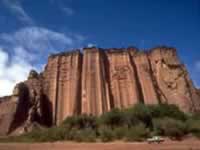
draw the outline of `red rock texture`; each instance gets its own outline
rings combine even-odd
[[[74,115],[80,113],[81,103],[81,78],[82,64],[81,66],[82,60],[82,56],[80,52],[78,51],[74,51],[70,53],[64,53],[57,55],[49,57],[48,63],[43,73],[43,80],[42,82],[44,86],[44,94],[46,95],[50,102],[52,106],[53,123],[58,124],[62,121],[68,116]]]
[[[148,58],[148,54],[143,52],[139,52],[136,56],[132,58],[136,66],[137,73],[139,77],[139,83],[141,87],[143,98],[144,103],[147,104],[157,104],[159,103],[156,91],[156,88],[153,82],[153,80],[151,66],[150,62]]]
[[[200,95],[200,89],[195,89],[197,90],[197,94]]]
[[[1,109],[0,114],[0,136],[3,135],[5,135],[9,133],[10,129],[12,123],[15,118],[15,114],[17,109],[18,98],[13,96],[9,96],[11,97],[6,97],[0,98],[0,111]]]
[[[110,102],[108,86],[108,82],[106,76],[104,62],[104,58],[102,52],[95,48],[91,48],[89,49],[84,49],[83,56],[82,80],[81,99],[81,113],[91,114],[95,115],[99,115],[105,112],[110,110]]]
[[[107,50],[106,55],[108,62],[106,66],[109,66],[107,74],[108,74],[109,80],[110,93],[111,97],[110,99],[112,103],[112,109],[113,107],[122,108],[126,108],[139,102],[140,99],[139,94],[139,90],[137,86],[137,80],[135,75],[136,71],[132,64],[132,59],[129,53],[130,52],[126,50],[116,49],[112,49],[108,51]]]
[[[156,82],[158,93],[160,97],[160,101],[172,104],[175,104],[179,106],[182,110],[187,112],[192,111],[198,110],[200,105],[200,100],[195,91],[195,89],[184,64],[181,63],[174,48],[159,47],[152,50],[149,55],[149,59],[151,63],[153,75]]]
[[[84,48],[82,54],[78,49],[71,52],[65,52],[50,56],[47,64],[43,72],[39,75],[36,71],[31,71],[27,81],[17,85],[13,93],[13,96],[0,98],[0,135],[12,133],[19,134],[30,130],[36,124],[49,126],[53,124],[58,125],[68,116],[83,114],[99,115],[114,108],[127,108],[137,103],[152,104],[166,103],[175,104],[183,111],[188,112],[200,111],[200,92],[194,86],[190,78],[186,68],[180,61],[174,48],[162,47],[158,47],[146,52],[139,51],[135,48],[121,49],[102,49],[94,48]]]

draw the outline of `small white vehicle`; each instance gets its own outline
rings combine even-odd
[[[147,139],[147,141],[149,144],[154,143],[159,143],[157,144],[164,142],[164,139],[158,136],[154,136],[154,137]]]

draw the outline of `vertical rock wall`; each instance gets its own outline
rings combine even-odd
[[[138,103],[139,99],[139,92],[137,87],[135,74],[136,70],[135,71],[131,63],[131,59],[129,54],[128,51],[122,50],[114,50],[114,49],[106,52],[107,60],[108,58],[108,62],[109,74],[108,72],[109,77],[111,93],[111,101],[113,101],[113,107],[121,108],[125,108],[134,104]]]
[[[99,115],[113,108],[126,108],[140,102],[147,104],[169,103],[178,105],[183,111],[197,111],[200,107],[199,96],[190,79],[185,67],[180,62],[174,49],[158,47],[148,52],[141,52],[134,48],[124,49],[112,49],[104,50],[96,48],[85,48],[82,55],[79,51],[58,54],[50,57],[45,70],[43,73],[44,83],[44,92],[52,104],[53,120],[54,123],[58,124],[64,120],[68,116],[83,113],[97,115]]]
[[[104,64],[104,59],[99,49],[93,48],[89,48],[91,49],[84,49],[83,56],[83,63],[82,82],[82,113],[90,114],[99,115],[106,111],[110,110],[110,102],[108,90],[108,84],[106,78]]]
[[[139,75],[139,83],[141,87],[142,90],[143,100],[145,104],[158,104],[159,100],[157,96],[156,90],[153,81],[152,74],[151,65],[149,61],[148,56],[147,54],[143,52],[138,52],[140,53],[137,53],[133,60],[136,66],[138,77]]]
[[[52,112],[52,120],[53,124],[55,124],[57,120],[57,108],[58,90],[58,86],[59,68],[59,63],[60,57],[51,57],[53,56],[49,57],[47,66],[45,68],[43,75],[44,93],[47,97],[51,104],[51,108],[50,108]]]
[[[0,98],[0,127],[0,135],[15,131],[19,132],[28,130],[34,122],[47,125],[59,124],[68,116],[87,113],[85,114],[99,115],[114,108],[127,108],[137,103],[152,104],[164,103],[175,104],[181,109],[186,112],[200,111],[200,93],[194,86],[185,67],[179,60],[174,48],[159,47],[147,52],[139,52],[136,48],[120,49],[111,49],[85,48],[82,53],[79,51],[66,52],[50,56],[44,71],[39,76],[35,71],[31,72],[27,80],[20,85],[16,93],[23,93],[16,96],[15,91],[12,97]]]
[[[79,110],[76,108],[80,108],[80,103],[81,101],[80,96],[81,88],[80,90],[81,78],[81,56],[79,51],[72,53],[71,54],[66,56],[67,55],[60,56],[59,64],[59,68],[58,87],[57,106],[57,122],[58,124],[64,120],[67,116],[71,116],[79,113]]]
[[[15,118],[15,114],[17,110],[17,108],[18,98],[14,96],[10,96],[12,97],[6,97],[0,98],[0,111],[1,109],[0,116],[0,136],[3,136],[9,133],[12,123]]]
[[[75,52],[68,53],[64,53],[50,57],[49,60],[48,64],[43,74],[44,79],[44,86],[45,84],[44,90],[50,101],[52,103],[53,121],[55,124],[59,124],[62,121],[68,116],[74,115],[79,113],[80,111],[81,100],[80,96],[81,88],[80,90],[81,82],[81,68],[82,56],[79,51],[73,51]]]
[[[162,48],[157,48],[151,51],[149,56],[150,56],[151,65],[153,70],[153,76],[155,77],[157,84],[158,89],[160,96],[162,102],[164,102],[177,105],[183,110],[188,112],[193,110],[200,106],[199,104],[199,100],[197,100],[197,96],[195,92],[195,89],[190,79],[187,71],[185,67],[180,61],[178,58],[176,51],[174,48],[170,48],[160,47]]]

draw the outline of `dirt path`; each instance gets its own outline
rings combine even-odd
[[[161,144],[149,144],[145,142],[141,143],[126,143],[122,142],[104,143],[81,143],[65,142],[47,143],[39,144],[41,143],[29,144],[21,144],[17,143],[7,144],[0,144],[0,150],[200,150],[200,140],[187,140],[179,142],[177,141],[167,141]]]

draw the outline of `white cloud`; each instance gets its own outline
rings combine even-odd
[[[79,45],[84,39],[84,37],[78,34],[71,34],[73,33],[66,34],[39,27],[27,27],[19,30],[13,33],[6,33],[0,34],[0,96],[3,96],[11,94],[15,84],[20,82],[26,79],[29,72],[33,68],[40,71],[44,63],[46,63],[46,59],[49,53],[53,53],[58,52],[58,50],[70,49],[72,48],[79,47]]]
[[[87,47],[91,48],[92,47],[96,47],[96,44],[90,43],[88,43]]]
[[[188,66],[187,68],[189,69],[192,80],[193,78],[194,85],[198,88],[200,88],[200,80],[199,76],[200,70],[200,60],[196,60],[196,62],[194,62],[194,65],[190,67]]]
[[[1,47],[0,50],[0,70],[3,70],[2,71],[0,71],[0,77],[4,74],[3,69],[4,71],[6,66],[6,65],[8,61],[8,54],[1,50]]]
[[[6,96],[11,94],[10,88],[11,90],[13,87],[13,82],[11,80],[3,79],[0,78],[0,82],[1,84],[0,89],[1,93],[0,91],[0,96]]]
[[[32,50],[34,51],[51,50],[58,46],[55,45],[66,46],[64,45],[70,46],[74,44],[74,40],[77,40],[72,36],[68,36],[63,33],[56,32],[45,28],[37,27],[27,27],[19,30],[14,33],[8,34],[9,33],[4,34],[6,33],[0,35],[0,39],[13,45],[18,45],[22,46],[26,49]]]
[[[21,21],[22,21],[28,24],[34,24],[34,21],[33,20],[27,13],[24,9],[22,5],[19,0],[2,0],[3,3],[11,12],[12,13]]]
[[[24,54],[22,53],[15,53],[15,55],[13,59],[12,59],[10,63],[8,63],[9,61],[9,57],[8,53],[1,48],[0,49],[0,96],[4,96],[12,94],[12,91],[15,85],[16,84],[21,81],[25,80],[28,74],[29,70],[30,70],[33,68],[29,63],[25,62],[23,58]]]
[[[195,66],[196,70],[200,72],[200,61],[197,61],[195,64]]]
[[[50,30],[45,28],[33,26],[34,27],[26,27],[19,30],[13,33],[6,33],[0,34],[0,45],[4,44],[3,45],[4,49],[14,49],[19,52],[20,54],[22,50],[25,55],[26,52],[32,56],[26,55],[30,57],[29,60],[34,62],[34,58],[38,56],[39,55],[47,55],[47,51],[49,53],[54,53],[58,51],[59,50],[75,48],[80,47],[81,43],[85,40],[85,37],[81,35],[74,33],[63,33]]]
[[[75,15],[74,14],[75,12],[72,8],[68,7],[63,7],[61,8],[64,13],[69,16]]]

